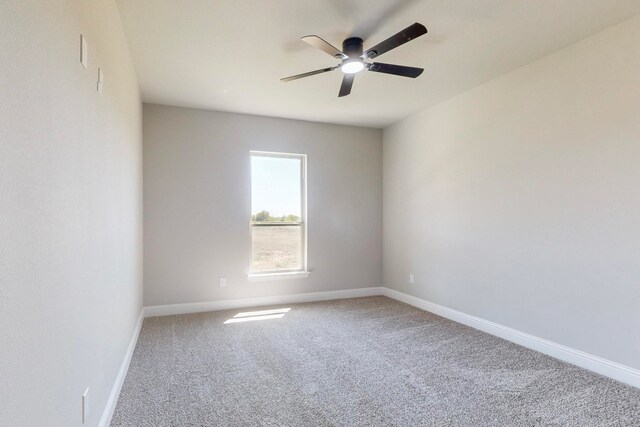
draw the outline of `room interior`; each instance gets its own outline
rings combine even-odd
[[[640,166],[640,3],[636,0],[377,0],[259,1],[75,0],[52,2],[0,0],[0,425],[5,426],[424,426],[640,426]]]

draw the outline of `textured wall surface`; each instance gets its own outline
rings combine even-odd
[[[384,283],[389,287],[635,368],[640,368],[640,191],[640,18],[634,18],[409,118],[384,130]],[[415,274],[416,284],[407,283],[410,272]]]
[[[144,109],[144,149],[145,305],[181,303],[354,288],[381,285],[382,279],[382,132],[378,130],[145,104]],[[308,184],[308,267],[313,273],[306,279],[251,282],[247,280],[250,257],[250,150],[298,153],[307,154]],[[227,286],[220,289],[218,281],[219,276],[227,277]]]
[[[142,305],[142,170],[141,105],[136,77],[114,1],[57,1],[1,0],[0,5],[0,424],[4,426],[81,426],[81,394],[89,387],[89,414],[85,425],[94,426],[98,423],[135,326]],[[79,62],[80,33],[85,34],[89,48],[88,71]],[[106,72],[102,95],[95,90],[99,66]]]

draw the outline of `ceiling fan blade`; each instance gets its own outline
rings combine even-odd
[[[396,75],[406,77],[415,78],[422,74],[425,69],[420,68],[397,65],[393,64],[377,63],[374,62],[367,67],[369,71]]]
[[[427,33],[427,30],[425,26],[419,23],[415,23],[403,30],[380,43],[369,49],[361,56],[366,59],[374,58],[383,54],[422,35]]]
[[[342,52],[338,49],[323,39],[315,35],[307,35],[309,36],[302,37],[301,40],[316,48],[320,49],[331,56],[335,58],[341,59],[345,59],[347,56]]]
[[[334,67],[325,68],[300,74],[287,77],[280,79],[282,82],[286,82],[306,77],[314,75],[331,71],[337,68],[338,68],[338,66],[334,66]]]
[[[352,87],[355,75],[356,74],[346,74],[345,72],[338,96],[341,97],[345,96],[350,94]]]

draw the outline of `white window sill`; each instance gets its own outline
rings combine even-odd
[[[295,271],[297,272],[267,273],[254,273],[248,275],[248,281],[270,281],[292,279],[301,279],[306,278],[310,275],[310,271]]]

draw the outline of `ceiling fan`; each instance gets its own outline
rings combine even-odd
[[[340,68],[344,74],[338,97],[342,97],[350,94],[354,79],[356,73],[365,70],[413,78],[417,77],[423,72],[422,68],[411,67],[377,62],[370,63],[366,61],[377,57],[422,35],[427,33],[426,27],[418,22],[414,24],[367,50],[363,52],[363,40],[358,37],[351,37],[344,40],[341,51],[326,41],[316,35],[311,35],[300,38],[305,42],[342,61],[341,63],[335,66],[308,72],[280,79],[285,82],[331,71]]]

